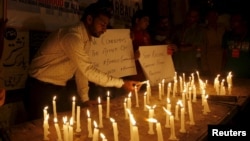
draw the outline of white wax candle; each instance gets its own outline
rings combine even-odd
[[[170,129],[171,133],[169,139],[172,140],[177,140],[177,138],[175,132],[175,126],[174,121],[174,117],[171,113],[170,118]]]
[[[180,83],[180,91],[182,94],[183,89],[183,85],[182,78],[180,75],[179,79]]]
[[[100,135],[102,139],[102,141],[107,141],[107,140],[104,134],[102,133],[100,133]]]
[[[127,107],[130,111],[131,109],[131,105],[132,107],[131,100],[131,91],[128,95],[127,102]]]
[[[48,106],[45,106],[43,110],[43,115],[45,120],[47,117],[48,113],[47,108],[48,110]]]
[[[108,90],[107,94],[107,98],[106,101],[107,99],[106,103],[107,101],[106,109],[107,107],[106,112],[106,118],[109,118],[110,116],[110,92]]]
[[[125,98],[124,101],[124,109],[125,119],[128,119],[127,106],[127,98]]]
[[[210,109],[209,106],[207,102],[208,95],[206,95],[204,99],[203,113],[204,114],[206,115],[209,111],[210,113]]]
[[[137,128],[136,123],[133,118],[132,125],[133,125],[132,128],[132,140],[135,141],[139,141],[139,137],[138,126]]]
[[[177,90],[177,80],[175,78],[174,80],[173,93],[173,97],[175,97]]]
[[[150,97],[151,93],[150,90],[150,86],[148,82],[147,89],[146,93],[147,92],[146,98],[147,102],[146,100],[147,104],[150,104]]]
[[[73,122],[75,122],[75,95],[72,99],[72,114]]]
[[[147,111],[147,106],[146,108],[147,103],[146,98],[147,100],[147,93],[145,91],[144,95],[143,99],[144,97],[144,111]]]
[[[56,105],[56,96],[54,96],[53,99],[52,104],[53,102],[53,108],[54,118],[57,118],[57,114]]]
[[[162,100],[162,92],[161,83],[159,83],[158,86],[159,96],[159,100]]]
[[[77,106],[77,117],[76,128],[76,132],[81,132],[81,129],[80,124],[81,126],[80,119],[80,110],[81,110],[80,106]]]
[[[184,107],[181,107],[181,123],[180,132],[182,133],[186,133],[185,122],[185,111]]]
[[[171,112],[167,109],[164,107],[163,108],[166,113],[166,121],[165,128],[170,128],[170,114]]]
[[[62,139],[61,132],[59,127],[57,118],[54,118],[54,125],[56,130],[58,141],[62,141]]]
[[[165,84],[165,79],[163,79],[161,83],[162,88],[161,86],[162,90],[161,88],[162,92],[161,93],[163,97],[165,94],[164,86]]]
[[[99,128],[103,128],[103,121],[102,117],[103,117],[102,113],[102,109],[101,100],[99,96],[98,98],[98,105],[99,119]]]
[[[69,132],[69,141],[73,141],[73,126],[74,120],[73,122],[73,117],[70,118]]]
[[[113,133],[114,137],[114,141],[118,141],[118,129],[117,124],[113,118],[110,118],[111,123],[112,121]]]
[[[175,120],[179,120],[179,106],[180,100],[178,100],[175,107]]]
[[[63,129],[64,141],[68,141],[69,137],[69,127],[67,126],[69,126],[67,121],[67,117],[63,117]]]
[[[157,138],[158,140],[156,141],[163,141],[162,129],[161,126],[160,122],[157,122],[156,124]]]
[[[92,130],[92,123],[91,125],[92,120],[90,116],[90,113],[88,109],[87,111],[87,115],[88,119],[87,117],[87,122],[88,136],[89,138],[93,137]]]
[[[232,93],[232,85],[230,84],[228,84],[228,94],[231,95]]]
[[[192,88],[193,92],[193,98],[192,102],[196,102],[197,100],[196,90],[196,86],[194,84]]]
[[[139,107],[138,92],[138,89],[136,85],[135,87],[134,90],[135,88],[135,93],[136,103],[136,107]]]
[[[154,107],[149,107],[148,110],[149,108],[149,113],[148,118],[150,118],[148,119],[153,118],[154,114]],[[153,122],[149,122],[149,127],[148,134],[154,134],[153,126]]]
[[[171,82],[169,82],[168,85],[167,94],[167,98],[170,98],[171,86]]]
[[[44,138],[42,139],[46,140],[49,140],[48,136],[49,132],[49,123],[48,125],[49,114],[46,114],[46,118],[45,116],[43,124],[44,134]]]
[[[189,118],[190,121],[189,122],[190,125],[195,125],[193,114],[192,105],[191,100],[188,100],[188,104]]]
[[[99,135],[99,130],[97,126],[97,124],[94,120],[94,124],[95,128],[94,129],[92,141],[98,141]]]

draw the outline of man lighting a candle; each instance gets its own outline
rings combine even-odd
[[[85,9],[83,15],[78,24],[65,28],[61,28],[50,35],[44,42],[31,62],[29,73],[30,78],[28,80],[27,87],[29,90],[25,102],[30,119],[42,118],[42,113],[41,111],[45,105],[51,103],[49,100],[56,94],[58,98],[67,96],[63,94],[63,89],[68,81],[74,77],[76,82],[77,90],[82,105],[88,105],[89,101],[88,92],[89,88],[88,85],[88,81],[95,83],[102,86],[111,87],[123,88],[128,91],[133,91],[135,85],[140,85],[140,83],[136,81],[130,81],[110,76],[94,67],[87,53],[92,39],[92,36],[97,38],[101,36],[106,30],[112,15],[112,12],[109,7],[97,2],[90,5]]]

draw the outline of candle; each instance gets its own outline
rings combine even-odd
[[[73,125],[74,121],[72,116],[70,119],[69,132],[69,141],[73,141]]]
[[[64,118],[63,116],[63,129],[64,141],[68,141],[69,137],[69,129],[66,115]]]
[[[188,100],[188,105],[189,117],[190,121],[189,124],[191,125],[195,125],[193,114],[192,105],[191,100]]]
[[[54,118],[57,118],[56,103],[56,96],[54,96],[53,99],[52,104],[53,102],[53,108]]]
[[[130,116],[132,117],[131,121],[132,119],[131,123],[132,121],[132,135],[131,140],[134,141],[139,141],[139,138],[138,127],[136,126],[136,122],[133,117],[134,116]]]
[[[104,134],[102,133],[100,133],[100,135],[102,139],[102,141],[107,141],[107,140]]]
[[[87,126],[88,132],[88,136],[90,139],[93,135],[92,134],[92,128],[91,124],[92,126],[91,122],[92,122],[90,117],[90,113],[88,109],[87,110],[87,118],[88,116],[87,121]]]
[[[157,137],[158,140],[156,141],[163,141],[162,129],[161,126],[160,122],[156,121],[156,125]]]
[[[183,90],[183,86],[182,77],[180,75],[179,79],[180,83],[180,92],[184,91]]]
[[[149,106],[146,107],[149,109],[149,113],[148,118],[150,118],[148,119],[153,118],[154,114],[154,111],[155,105],[151,107]],[[148,134],[154,134],[153,126],[153,122],[149,122],[149,127]]]
[[[145,92],[144,95],[143,99],[144,97],[144,111],[147,111],[147,106],[146,108],[147,102],[146,103],[147,96],[147,92]]]
[[[47,108],[48,110],[48,106],[45,106],[43,110],[44,121],[47,117],[48,113]]]
[[[147,87],[147,94],[146,97],[147,95],[146,99],[147,97],[146,101],[147,99],[147,104],[150,104],[150,102],[151,90],[150,85],[148,80]]]
[[[92,141],[98,141],[99,134],[99,130],[96,122],[94,121],[93,120],[94,126],[94,131]]]
[[[179,100],[178,100],[175,107],[175,120],[179,120],[179,113],[178,115],[179,111],[179,105],[181,101]]]
[[[231,95],[232,93],[232,85],[230,84],[228,84],[228,94]]]
[[[75,122],[75,95],[72,99],[72,114],[73,122]]]
[[[59,127],[57,118],[54,118],[54,125],[56,130],[58,141],[62,141],[62,139],[60,129]]]
[[[192,102],[196,102],[197,100],[196,90],[196,86],[194,84],[192,88],[193,90],[193,98]]]
[[[128,95],[127,102],[127,108],[131,110],[131,104],[132,106],[131,101],[131,91]]]
[[[174,80],[173,92],[173,96],[174,98],[177,91],[177,80],[175,78]]]
[[[166,114],[166,122],[165,126],[166,128],[170,128],[170,122],[169,118],[170,118],[169,114]],[[167,98],[167,110],[170,111],[171,111],[171,105],[170,100],[171,99]]]
[[[163,97],[165,95],[164,86],[165,82],[165,78],[164,80],[163,78],[161,83],[162,89],[161,88],[162,92],[161,93]]]
[[[206,114],[211,111],[210,110],[210,109],[207,102],[208,95],[206,95],[204,99],[204,104],[203,108],[204,106],[203,110],[203,114],[207,115]]]
[[[49,140],[48,136],[49,132],[49,123],[48,125],[49,114],[46,114],[46,118],[45,116],[43,124],[44,134],[44,140]]]
[[[125,119],[128,119],[127,106],[127,98],[125,98],[124,101],[124,109]]]
[[[222,79],[220,87],[220,95],[225,95],[225,90],[224,81],[226,80]]]
[[[107,95],[107,102],[106,109],[107,107],[106,112],[106,118],[109,118],[110,116],[110,92],[108,90]]]
[[[117,124],[113,118],[110,118],[111,123],[112,121],[113,133],[114,137],[114,141],[118,141],[118,129]]]
[[[181,123],[180,132],[182,133],[186,133],[185,122],[185,110],[182,104],[181,107]]]
[[[216,94],[219,94],[219,87],[220,87],[219,83],[219,79],[220,75],[218,74],[216,78],[214,80],[214,87],[216,91]]]
[[[77,117],[76,128],[76,132],[81,132],[81,129],[80,124],[81,126],[80,121],[80,108],[81,110],[80,106],[77,106]]]
[[[136,85],[135,87],[135,93],[136,103],[136,107],[139,107],[138,94],[138,89]]]
[[[102,117],[103,117],[102,113],[102,109],[101,100],[99,96],[98,98],[98,105],[99,119],[99,128],[103,128],[103,122]]]
[[[162,100],[162,92],[161,83],[159,83],[158,86],[159,96],[159,100]]]
[[[174,117],[171,113],[170,118],[170,127],[171,131],[170,129],[171,133],[169,139],[172,140],[177,140],[177,138],[175,132],[175,126],[174,121]]]
[[[171,88],[171,83],[169,81],[168,85],[167,98],[171,97],[170,96]]]

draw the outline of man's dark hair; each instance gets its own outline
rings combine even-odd
[[[113,11],[111,5],[100,3],[102,2],[98,2],[90,4],[88,7],[87,6],[85,10],[84,8],[84,12],[81,18],[81,21],[85,21],[88,15],[92,16],[94,18],[98,17],[99,15],[103,15],[108,17],[111,18],[112,16]]]
[[[143,10],[139,9],[141,10],[137,10],[134,14],[131,20],[132,22],[132,26],[135,25],[136,21],[136,19],[140,19],[144,17],[150,17],[150,15],[147,11]]]

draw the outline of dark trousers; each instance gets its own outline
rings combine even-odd
[[[57,112],[61,112],[66,111],[71,109],[72,98],[73,96],[77,96],[75,92],[69,90],[69,88],[65,86],[59,86],[43,82],[33,78],[29,77],[27,81],[26,88],[26,94],[24,98],[24,103],[27,113],[28,119],[31,120],[37,119],[39,118],[43,118],[43,110],[47,105],[48,107],[48,111],[51,116],[53,115],[53,107],[52,105],[53,97],[56,96],[56,98]]]

